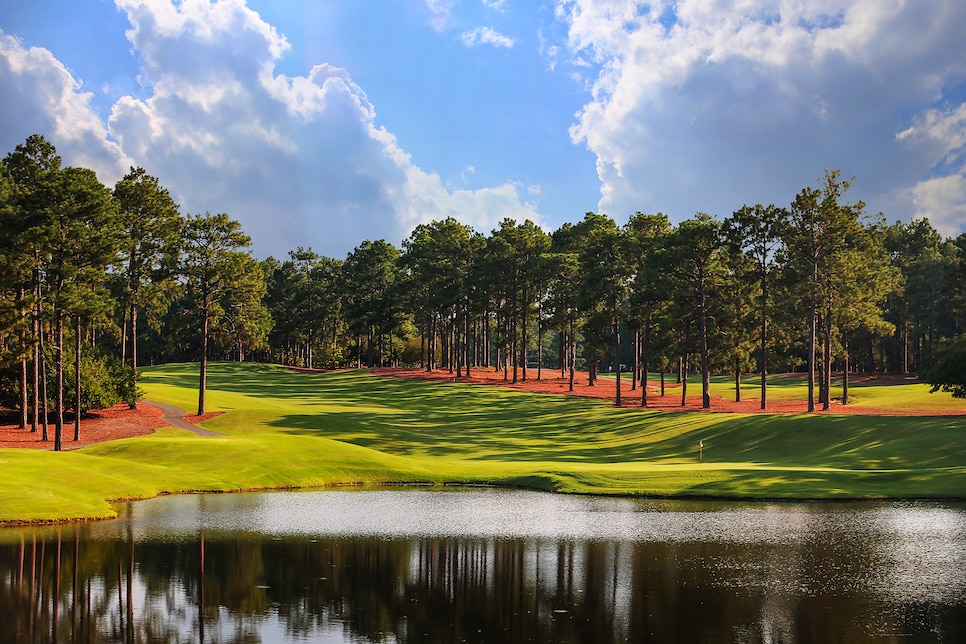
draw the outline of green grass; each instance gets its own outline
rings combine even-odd
[[[227,412],[204,424],[224,437],[201,437],[168,427],[151,435],[61,453],[0,449],[0,522],[62,520],[112,517],[111,499],[147,498],[165,493],[400,483],[488,483],[576,493],[773,498],[966,498],[966,417],[920,417],[768,415],[670,413],[614,408],[606,402],[571,397],[530,394],[498,387],[412,381],[353,371],[330,373],[295,373],[276,366],[222,363],[210,366],[208,408]],[[195,401],[196,365],[168,365],[145,370],[143,384],[149,397],[191,409]],[[871,407],[906,396],[906,404],[928,394],[917,385],[898,385]],[[699,461],[699,441],[704,441],[703,460]]]
[[[954,398],[947,392],[929,393],[930,386],[910,377],[898,384],[892,379],[885,381],[852,378],[849,385],[849,404],[859,408],[877,409],[894,411],[930,409],[939,413],[966,408],[966,401]],[[807,382],[805,374],[770,374],[767,379],[767,395],[769,401],[807,400]],[[711,377],[711,394],[727,400],[734,400],[734,375],[716,375]],[[743,374],[741,382],[742,400],[758,400],[760,395],[760,376],[756,374]],[[688,377],[689,395],[699,395],[701,384],[700,375],[692,375]],[[842,377],[838,373],[832,382],[832,400],[840,400],[842,395]],[[651,387],[659,387],[660,373],[650,373],[648,382]],[[673,374],[665,374],[666,385],[670,387],[675,381]],[[680,395],[679,389],[668,389],[668,395]],[[602,374],[603,378],[613,378],[613,374]],[[630,374],[623,374],[626,379]]]

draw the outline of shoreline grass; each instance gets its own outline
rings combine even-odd
[[[716,414],[615,409],[605,401],[523,392],[496,387],[370,376],[365,370],[302,374],[271,365],[214,363],[209,372],[208,408],[226,413],[203,424],[224,437],[200,437],[169,427],[152,434],[61,453],[0,449],[0,524],[102,519],[116,515],[110,500],[150,498],[159,494],[328,487],[349,484],[490,484],[571,493],[743,499],[966,499],[966,416],[895,417],[887,416]],[[196,395],[196,364],[179,364],[146,369],[142,383],[149,397],[190,409]]]

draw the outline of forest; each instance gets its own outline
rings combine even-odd
[[[639,382],[649,373],[700,373],[704,407],[710,407],[710,374],[761,374],[760,408],[767,409],[766,373],[796,371],[808,374],[808,410],[829,409],[833,377],[843,379],[843,403],[847,403],[849,374],[915,374],[935,387],[966,398],[966,234],[946,239],[925,220],[892,223],[847,196],[853,181],[831,169],[783,205],[746,205],[723,219],[700,212],[676,224],[664,213],[634,213],[623,226],[605,214],[590,213],[549,233],[531,221],[504,220],[487,234],[450,218],[419,225],[398,246],[386,240],[364,240],[344,258],[325,257],[301,246],[282,258],[255,259],[250,239],[228,214],[184,214],[157,178],[136,167],[109,189],[88,168],[64,167],[52,143],[35,134],[4,157],[0,166],[0,407],[16,411],[21,428],[54,433],[54,449],[60,449],[70,419],[76,434],[82,413],[138,399],[137,368],[150,364],[199,361],[199,414],[204,413],[207,360],[261,361],[308,368],[403,366],[450,370],[457,378],[475,369],[502,370],[507,381],[541,377],[545,368],[593,382],[605,372]],[[648,387],[640,387],[644,406]]]

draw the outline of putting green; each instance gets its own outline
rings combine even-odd
[[[270,365],[214,363],[209,371],[209,409],[226,412],[204,424],[223,437],[201,437],[168,427],[153,434],[60,453],[0,449],[0,522],[88,519],[115,516],[109,499],[145,498],[164,493],[315,487],[345,484],[488,483],[576,493],[773,498],[966,498],[966,417],[914,417],[674,413],[612,408],[608,402],[561,396],[530,394],[498,387],[412,381],[371,375],[364,371],[305,374]],[[191,409],[196,397],[197,364],[147,368],[142,382],[148,397]]]

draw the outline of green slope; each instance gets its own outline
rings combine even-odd
[[[225,437],[200,437],[169,427],[151,435],[61,453],[0,449],[0,522],[113,517],[109,499],[143,498],[165,493],[361,484],[482,482],[581,493],[790,498],[966,497],[966,417],[803,416],[670,413],[614,408],[605,402],[559,396],[535,395],[497,387],[421,382],[370,376],[367,372],[301,373],[266,365],[221,363],[212,365],[209,378],[209,409],[227,412],[205,424]],[[195,396],[196,364],[148,368],[143,381],[149,397],[191,409]],[[705,446],[699,461],[699,441]]]

